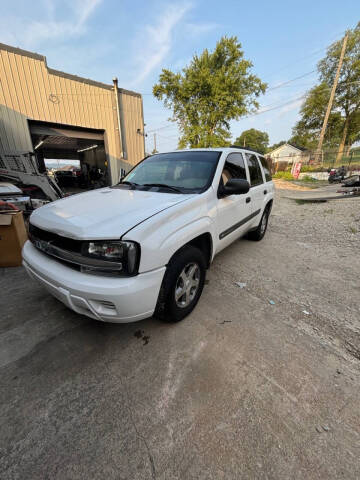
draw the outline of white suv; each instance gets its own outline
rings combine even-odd
[[[191,312],[197,303],[203,289],[206,271],[216,254],[245,233],[251,240],[261,240],[265,234],[274,195],[274,188],[265,158],[251,150],[233,147],[227,148],[183,150],[153,155],[143,160],[117,185],[72,196],[48,204],[33,212],[30,219],[30,239],[23,247],[24,265],[31,277],[35,278],[53,295],[75,311],[95,319],[112,322],[132,322],[154,315],[169,321],[179,321]]]

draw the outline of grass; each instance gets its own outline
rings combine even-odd
[[[294,179],[294,178],[290,172],[284,171],[280,171],[273,175],[273,178],[277,179],[281,179],[289,181],[293,181]]]
[[[302,177],[301,180],[303,182],[315,183],[319,181],[318,180],[308,175],[306,175]]]
[[[358,230],[354,227],[350,226],[349,229],[350,232],[354,234],[358,233]]]

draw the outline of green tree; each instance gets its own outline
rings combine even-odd
[[[344,120],[343,131],[339,147],[338,160],[342,155],[346,144],[351,148],[351,143],[360,139],[360,132],[357,128],[360,109],[360,21],[354,29],[348,31],[348,39],[345,54],[334,101],[334,110],[340,112]],[[328,48],[326,57],[320,61],[318,67],[320,74],[320,79],[331,86],[334,80],[342,46],[342,41],[337,41]]]
[[[255,75],[250,73],[252,63],[245,59],[241,46],[236,37],[223,37],[218,41],[214,52],[209,52],[206,48],[201,55],[194,55],[190,64],[183,69],[181,73],[174,73],[168,69],[163,69],[157,84],[153,86],[153,93],[156,98],[163,101],[165,106],[172,110],[172,121],[177,122],[181,133],[178,147],[215,147],[228,145],[230,140],[230,121],[241,117],[258,108],[257,97],[266,91],[266,85]]]
[[[236,138],[234,144],[240,146],[245,146],[253,149],[263,154],[267,151],[267,147],[269,142],[269,137],[267,133],[260,131],[253,128],[242,132],[240,136]]]
[[[329,97],[329,89],[327,84],[324,82],[313,87],[308,93],[300,111],[301,118],[294,127],[292,132],[292,136],[289,141],[297,146],[312,150],[316,149],[320,132],[325,114]],[[324,140],[324,146],[328,148],[335,148],[339,145],[343,127],[343,121],[340,112],[332,112],[329,117],[327,130]]]
[[[327,128],[324,145],[333,148],[338,146],[338,153],[337,160],[341,158],[345,147],[349,150],[352,144],[360,140],[360,21],[355,28],[348,31],[348,39],[343,63]],[[295,126],[293,130],[293,138],[302,141],[307,148],[316,148],[317,142],[322,125],[339,60],[342,46],[342,39],[329,46],[326,55],[318,64],[318,69],[321,83],[311,89],[301,109],[301,119]]]

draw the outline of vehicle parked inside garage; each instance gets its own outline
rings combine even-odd
[[[246,234],[253,240],[261,240],[265,234],[274,196],[274,188],[265,158],[253,151],[236,147],[223,148],[187,150],[156,154],[144,159],[117,185],[58,200],[35,211],[30,217],[30,239],[23,248],[24,265],[31,276],[42,283],[47,290],[76,312],[102,321],[119,322],[131,322],[155,315],[168,321],[179,321],[192,311],[199,299],[203,289],[206,271],[215,255],[238,238]]]
[[[0,182],[0,208],[3,208],[10,204],[14,208],[21,210],[25,213],[31,209],[31,201],[29,196],[25,196],[21,190],[17,186],[7,182]]]

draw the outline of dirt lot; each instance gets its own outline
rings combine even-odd
[[[240,239],[214,260],[201,301],[192,315],[179,324],[167,325],[152,319],[129,325],[105,325],[74,314],[28,279],[22,268],[1,270],[0,275],[1,309],[0,332],[0,478],[5,479],[207,479],[360,479],[360,328],[359,287],[360,201],[350,199],[318,204],[300,205],[284,197],[287,191],[279,189],[267,236],[259,244]],[[239,288],[234,282],[246,282],[245,288]]]

